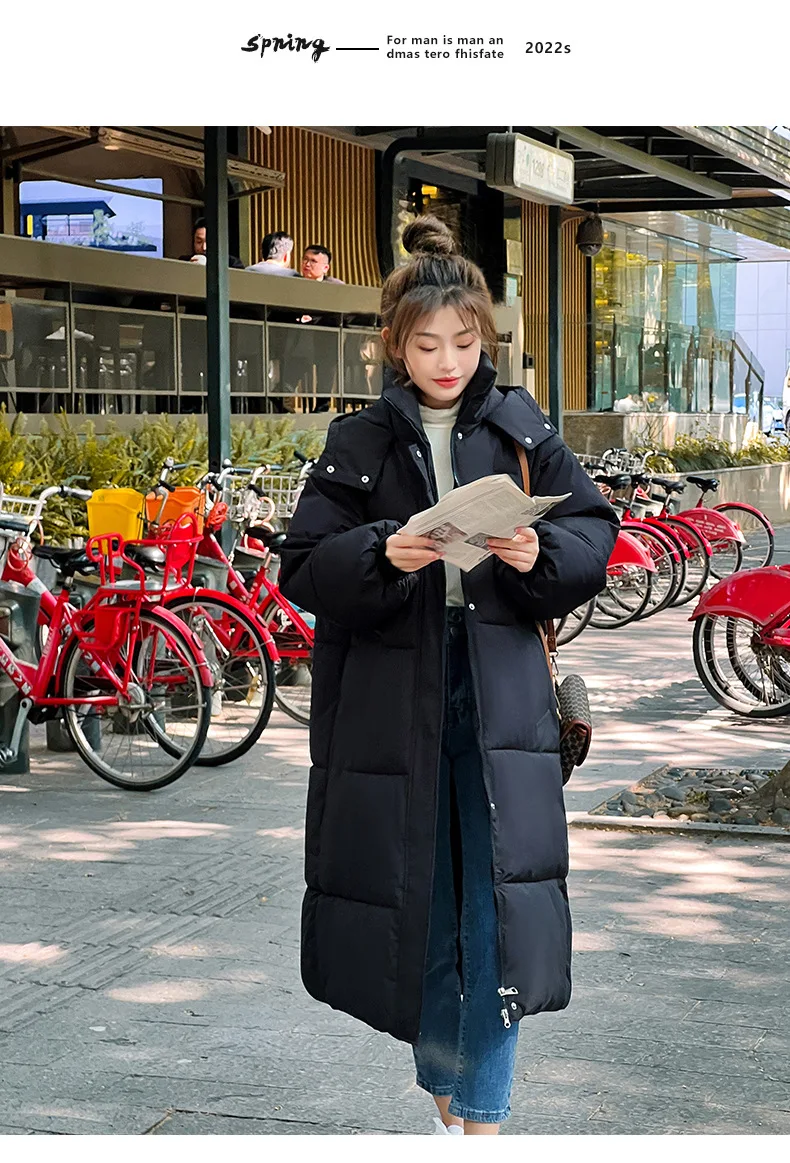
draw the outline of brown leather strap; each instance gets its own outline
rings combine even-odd
[[[545,649],[550,671],[553,670],[551,656],[557,653],[556,633],[553,620],[549,619],[545,624],[538,623],[538,628]],[[518,441],[514,441],[517,456],[521,470],[523,490],[527,495],[531,495],[529,466],[525,449]]]
[[[521,470],[523,490],[527,495],[531,495],[530,478],[529,467],[525,449],[518,442],[514,442]]]

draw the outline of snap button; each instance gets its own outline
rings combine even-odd
[[[551,430],[551,424],[549,423],[544,423],[544,428],[548,430]]]
[[[527,437],[525,438],[525,442],[526,444],[530,444],[533,442],[532,439],[533,438]]]
[[[363,483],[369,483],[370,478],[366,475],[365,475],[361,477],[362,484]]]
[[[422,459],[422,454],[420,450],[416,450],[416,457]]]
[[[468,609],[473,612],[476,608],[474,603],[470,602],[468,605]]]
[[[332,473],[336,470],[335,469],[333,465],[328,465],[326,470],[328,473]]]
[[[495,803],[491,802],[490,805],[491,810],[495,810]]]
[[[511,1004],[511,1009],[513,1010],[517,1010],[517,1004],[513,1002]]]
[[[457,439],[460,440],[464,439],[463,438],[463,434],[459,432],[457,435]]]

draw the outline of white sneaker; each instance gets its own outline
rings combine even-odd
[[[439,1135],[464,1135],[463,1127],[453,1124],[448,1126],[443,1123],[440,1117],[434,1117],[433,1121],[435,1126],[434,1134]]]

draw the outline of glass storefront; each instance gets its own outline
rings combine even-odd
[[[164,412],[185,413],[205,411],[208,374],[206,317],[179,309],[159,311],[0,296],[0,403],[10,411],[67,412],[107,415]],[[230,318],[230,386],[232,413],[341,412],[359,409],[380,395],[383,381],[383,349],[375,315],[307,315],[279,308],[261,308],[262,319]],[[512,335],[500,334],[498,382],[512,382]]]
[[[635,411],[730,412],[733,393],[737,386],[737,355],[735,347],[735,310],[736,262],[731,256],[624,223],[606,222],[603,248],[594,261],[595,366],[593,411]]]

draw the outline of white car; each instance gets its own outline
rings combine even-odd
[[[787,427],[785,419],[785,406],[782,399],[778,397],[764,397],[763,400],[761,429],[764,434],[771,435],[785,431]],[[742,393],[733,396],[733,408],[736,413],[742,413],[746,411],[746,396]],[[790,411],[790,404],[787,409]]]

